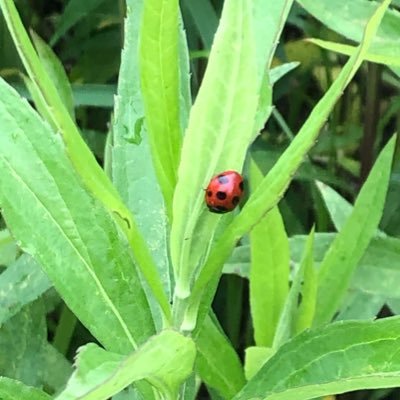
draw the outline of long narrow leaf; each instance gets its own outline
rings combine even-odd
[[[211,240],[220,217],[210,214],[206,209],[204,203],[204,189],[212,176],[216,173],[229,169],[241,170],[247,147],[252,136],[254,115],[256,111],[258,86],[252,28],[251,8],[249,2],[244,0],[227,0],[225,4],[219,27],[215,37],[206,72],[199,92],[190,114],[189,124],[184,140],[179,171],[179,178],[174,197],[173,212],[173,221],[171,235],[171,254],[177,281],[177,297],[183,299],[188,296],[193,275]],[[203,233],[199,235],[198,223],[203,228]]]
[[[286,300],[284,308],[280,316],[279,322],[273,344],[273,348],[277,349],[294,335],[296,331],[296,317],[298,314],[298,300],[301,293],[302,286],[306,269],[313,268],[312,261],[314,238],[314,228],[309,234],[305,248],[301,264],[292,282],[289,293]],[[310,319],[312,323],[313,312]],[[314,295],[314,304],[315,302],[315,293]],[[311,322],[309,326],[311,326]]]
[[[285,301],[289,287],[289,243],[281,215],[277,205],[255,226],[250,235],[251,260],[250,275],[250,300],[255,342],[257,346],[271,347],[275,332]],[[252,162],[250,170],[251,186],[257,188],[263,177],[257,166]]]
[[[318,19],[328,27],[349,39],[358,42],[361,40],[363,33],[363,27],[375,10],[376,2],[372,2],[361,0],[353,0],[349,2],[346,0],[323,0],[319,1],[309,0],[297,0],[297,2],[316,18]],[[400,57],[400,52],[398,44],[398,38],[400,31],[400,15],[398,11],[394,9],[388,9],[385,13],[380,29],[377,32],[376,36],[371,45],[369,51],[364,55],[367,60],[371,53],[381,57]],[[398,75],[400,75],[400,67],[392,67],[392,70]],[[336,10],[341,10],[340,14]],[[353,16],[357,16],[356,20]]]
[[[149,137],[154,166],[164,198],[168,216],[172,217],[172,201],[176,180],[181,144],[181,132],[179,106],[179,76],[178,51],[179,31],[178,27],[179,17],[179,0],[149,0],[144,2],[139,40],[140,62],[139,61],[141,86],[145,113],[145,122]]]
[[[140,89],[138,65],[138,34],[143,5],[143,0],[127,0],[127,15],[125,23],[125,39],[122,53],[117,95],[115,99],[115,111],[112,126],[112,140],[111,171],[112,179],[122,198],[133,214],[144,240],[148,243],[152,256],[157,262],[157,271],[149,271],[156,274],[154,280],[160,277],[163,284],[163,288],[169,299],[171,292],[170,273],[168,264],[166,215],[163,198],[156,178],[150,152],[148,135],[144,122],[144,113]],[[152,200],[150,205],[148,199]]]
[[[375,234],[382,214],[388,186],[395,143],[395,137],[393,137],[382,151],[375,164],[357,199],[352,213],[330,247],[320,267],[317,305],[317,309],[314,324],[321,324],[330,320],[339,307],[349,286],[351,277],[370,241]]]

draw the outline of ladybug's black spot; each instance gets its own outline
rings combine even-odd
[[[232,203],[235,207],[239,202],[240,200],[239,196],[234,196],[232,199]]]
[[[229,178],[224,175],[218,175],[217,178],[219,183],[221,184],[225,184],[229,183]]]
[[[212,196],[212,191],[210,190],[208,191],[207,192],[207,196],[210,197]]]
[[[239,184],[239,188],[242,192],[244,189],[244,184],[242,180]]]
[[[225,192],[219,191],[216,193],[216,197],[220,200],[225,200],[227,196],[227,194]]]

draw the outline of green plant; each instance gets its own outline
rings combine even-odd
[[[376,321],[332,321],[346,311],[349,289],[371,283],[359,275],[357,267],[366,253],[398,246],[397,240],[378,231],[388,189],[396,137],[389,139],[377,158],[352,207],[332,189],[321,184],[315,185],[339,233],[325,235],[312,229],[307,237],[288,238],[278,204],[339,99],[365,59],[397,66],[399,57],[388,44],[378,58],[374,41],[383,18],[400,20],[399,15],[388,9],[391,0],[369,5],[368,23],[352,35],[361,43],[354,48],[318,43],[351,56],[291,142],[265,176],[248,150],[273,111],[272,88],[277,79],[293,68],[292,63],[271,71],[273,54],[293,1],[266,2],[261,0],[226,0],[208,59],[206,71],[192,106],[189,72],[190,58],[177,0],[127,0],[123,50],[115,106],[102,169],[84,141],[75,121],[72,91],[65,72],[50,47],[34,33],[30,41],[12,0],[0,0],[1,10],[27,73],[25,80],[36,111],[5,80],[0,80],[0,205],[8,230],[3,232],[11,261],[1,275],[0,286],[16,285],[5,304],[0,339],[9,344],[17,328],[22,333],[12,349],[4,348],[5,360],[15,360],[15,371],[0,379],[0,399],[71,399],[196,398],[199,377],[214,398],[308,399],[359,389],[393,388],[400,385],[400,356],[393,349],[400,341],[400,321],[397,316]],[[250,279],[250,300],[255,346],[247,346],[244,367],[211,308],[221,275],[239,271],[229,267],[241,253],[240,274]],[[222,216],[209,213],[205,206],[203,191],[212,175],[228,169],[242,170],[246,164],[251,193],[240,211]],[[55,349],[66,351],[78,318],[98,343],[87,343],[80,349],[72,377],[68,361]],[[46,339],[46,308],[58,296],[47,289],[53,287],[65,303],[52,345]],[[78,17],[67,15],[51,40],[56,43]],[[38,367],[34,374],[30,364],[21,362],[21,347],[34,354]],[[300,254],[291,278],[289,266],[290,248]],[[209,30],[199,28],[205,43],[210,43]],[[18,257],[9,232],[24,253]],[[363,299],[357,291],[352,306]],[[314,2],[299,1],[311,10]],[[100,2],[86,3],[89,10]],[[45,390],[33,387],[46,385]]]

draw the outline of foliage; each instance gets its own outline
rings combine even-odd
[[[396,131],[399,119],[400,17],[398,1],[336,0],[250,0],[149,0],[29,2],[25,0],[0,0],[2,41],[0,67],[0,399],[191,399],[202,398],[288,400],[323,398],[354,391],[348,398],[356,400],[360,389],[365,399],[393,399],[400,384],[400,323],[399,264],[399,155]],[[245,198],[233,212],[221,215],[209,212],[204,201],[204,189],[213,175],[232,168],[246,176]]]

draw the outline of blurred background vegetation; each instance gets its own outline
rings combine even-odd
[[[288,236],[308,233],[313,223],[320,232],[334,231],[334,227],[314,182],[322,181],[337,189],[348,201],[353,202],[377,155],[390,136],[397,131],[400,123],[400,79],[389,68],[376,64],[365,62],[337,105],[315,146],[299,171],[280,205]],[[123,23],[125,12],[124,0],[16,0],[24,24],[50,44],[64,66],[73,88],[76,117],[85,138],[100,163],[104,162],[104,150],[116,89],[123,36]],[[300,64],[274,85],[274,100],[275,110],[251,149],[252,155],[264,173],[268,171],[295,135],[318,100],[335,78],[347,57],[320,48],[304,40],[310,37],[353,44],[321,23],[295,2],[276,51],[273,66],[295,61]],[[181,0],[181,8],[190,51],[192,75],[192,91],[195,98],[207,64],[207,58],[224,0]],[[233,275],[226,275],[222,280],[214,306],[227,333],[239,351],[250,344],[251,336],[247,297],[247,281]],[[21,76],[24,71],[4,21],[0,17],[0,74],[22,94],[29,97]],[[381,225],[383,231],[392,236],[399,236],[400,232],[400,154],[397,150],[386,205]],[[73,338],[67,349],[59,349],[71,359],[79,345],[91,340],[87,331],[79,324],[70,332]],[[50,314],[48,322],[50,336],[54,335],[61,316],[68,319],[53,292],[54,311]],[[352,394],[350,399],[399,399],[399,394],[394,391],[380,392]],[[400,0],[392,1],[392,6],[400,10]],[[391,310],[383,307],[381,314],[390,314]]]

